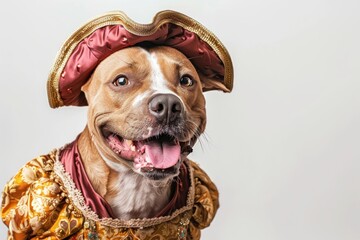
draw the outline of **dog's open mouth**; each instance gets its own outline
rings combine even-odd
[[[168,170],[173,167],[177,164],[180,158],[181,150],[180,142],[174,137],[170,135],[166,134],[162,134],[150,137],[146,139],[140,140],[129,140],[125,139],[118,135],[114,133],[110,133],[105,137],[108,144],[111,149],[122,158],[126,160],[133,161],[134,167],[143,171],[152,171],[153,169],[157,169]]]

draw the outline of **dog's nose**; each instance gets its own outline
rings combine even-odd
[[[183,106],[180,100],[177,96],[170,94],[160,94],[156,95],[150,100],[149,105],[149,110],[152,115],[155,116],[158,121],[168,123],[173,121],[182,114],[183,110]]]

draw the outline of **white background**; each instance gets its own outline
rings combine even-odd
[[[172,9],[185,13],[202,23],[219,37],[231,53],[235,70],[235,86],[232,94],[207,93],[208,124],[206,135],[191,156],[208,172],[220,190],[221,207],[211,227],[203,232],[203,239],[289,240],[306,239],[343,240],[360,239],[360,40],[360,1],[320,0],[291,1],[287,0],[254,0],[248,1],[206,0],[86,1],[53,0],[49,1],[22,0],[18,1],[2,1],[0,7],[0,101],[1,117],[0,188],[29,160],[73,140],[86,124],[86,108],[69,107],[51,110],[47,103],[46,88],[47,77],[59,47],[78,27],[99,14],[112,10],[122,10],[138,22],[149,23],[157,10]],[[6,228],[0,223],[0,238],[5,239]]]

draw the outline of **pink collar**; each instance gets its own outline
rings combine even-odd
[[[89,179],[87,175],[80,156],[77,145],[77,139],[64,147],[60,154],[60,160],[63,165],[65,170],[71,177],[77,189],[80,190],[85,200],[85,204],[90,207],[93,211],[97,213],[100,218],[114,218],[114,215],[110,206],[103,197],[96,192],[91,184]],[[157,217],[169,215],[176,210],[186,205],[186,200],[190,182],[188,170],[185,164],[183,163],[180,168],[180,173],[173,185],[173,191],[171,200],[169,202],[156,216]]]

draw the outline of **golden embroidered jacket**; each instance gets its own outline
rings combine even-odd
[[[165,215],[146,219],[134,219],[126,221],[109,217],[102,218],[87,204],[88,200],[78,188],[60,160],[59,161],[61,150],[55,150],[49,154],[38,157],[28,163],[8,182],[3,191],[1,213],[2,219],[9,229],[8,234],[8,239],[152,239],[156,240],[187,239],[200,239],[200,230],[208,226],[212,220],[219,206],[217,189],[205,172],[195,163],[189,160],[185,161],[189,183],[184,205],[177,208]]]

